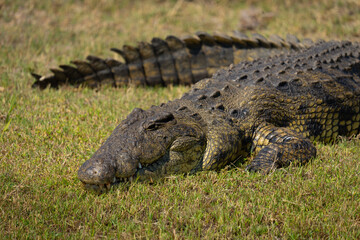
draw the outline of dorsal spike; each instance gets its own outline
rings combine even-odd
[[[189,48],[199,47],[201,44],[201,40],[198,36],[194,35],[187,35],[181,38],[181,40],[185,42],[185,45]]]
[[[178,37],[172,35],[168,35],[170,36],[167,36],[165,40],[167,43],[170,49],[170,50],[175,51],[182,49],[185,47],[185,42],[178,38]]]
[[[253,33],[252,36],[255,39],[259,42],[260,46],[262,46],[266,48],[270,48],[271,47],[271,43],[262,35],[257,33]]]
[[[225,34],[220,33],[216,32],[214,32],[213,37],[217,43],[222,44],[220,45],[231,46],[233,43],[233,41],[231,37]]]
[[[38,82],[40,80],[42,76],[35,73],[31,72],[31,74]]]
[[[196,35],[200,38],[202,43],[209,45],[213,45],[217,42],[215,42],[215,38],[211,35],[206,32],[201,31],[197,31],[199,32],[196,32]]]
[[[75,65],[80,73],[84,76],[85,75],[93,74],[94,72],[94,71],[91,67],[91,66],[88,62],[80,60],[75,60],[70,62]]]
[[[124,60],[125,61],[126,61],[124,52],[120,49],[116,48],[111,48],[110,50],[120,55]]]

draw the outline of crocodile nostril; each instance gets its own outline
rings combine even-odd
[[[90,176],[94,175],[98,175],[99,173],[99,172],[96,168],[92,167],[91,167],[86,170],[86,174],[90,175]]]

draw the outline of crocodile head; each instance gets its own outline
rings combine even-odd
[[[82,165],[78,171],[78,177],[87,189],[103,192],[113,184],[125,181],[140,180],[150,180],[172,174],[181,173],[189,173],[200,168],[206,146],[205,134],[203,128],[200,123],[165,111],[157,111],[157,109],[151,109],[147,111],[139,109],[135,109],[114,131],[104,144],[97,150],[93,156]]]

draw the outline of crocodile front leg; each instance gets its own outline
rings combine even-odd
[[[272,169],[288,166],[291,163],[300,164],[304,164],[316,156],[316,149],[309,139],[305,138],[298,133],[288,128],[282,127],[276,127],[270,124],[261,124],[256,130],[253,136],[253,143],[252,148],[256,155],[252,162],[245,168],[249,171],[263,171],[267,173]]]

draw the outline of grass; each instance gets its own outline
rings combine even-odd
[[[360,142],[359,138],[341,139],[334,145],[317,144],[318,157],[308,165],[283,169],[266,176],[259,174],[248,174],[241,166],[219,172],[205,172],[190,176],[172,176],[153,184],[145,183],[126,184],[113,189],[107,194],[99,196],[83,191],[76,175],[77,169],[100,145],[123,118],[135,107],[146,108],[181,96],[190,87],[104,89],[98,92],[87,89],[62,88],[58,91],[49,90],[41,91],[30,89],[32,80],[29,71],[46,73],[48,68],[93,54],[104,57],[118,57],[107,49],[142,40],[150,40],[153,36],[180,35],[194,32],[198,30],[229,32],[239,27],[240,10],[254,5],[275,16],[255,30],[265,35],[276,33],[283,36],[290,32],[302,37],[360,40],[360,5],[357,0],[335,1],[294,1],[281,0],[247,1],[243,2],[222,0],[206,1],[106,1],[102,0],[42,1],[0,0],[0,206],[0,239],[79,239],[117,238],[122,239],[261,239],[276,238],[291,239],[326,238],[360,239],[360,233]]]

